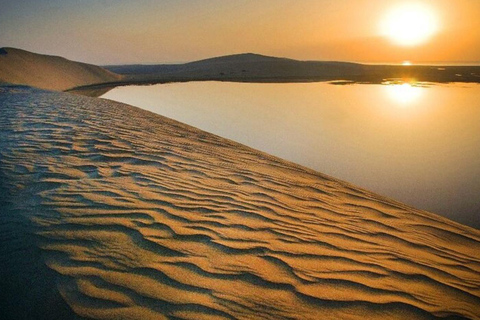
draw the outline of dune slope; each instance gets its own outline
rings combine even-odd
[[[81,317],[99,319],[436,319],[480,319],[480,231],[458,224],[436,215],[414,209],[329,177],[152,113],[115,102],[21,87],[0,87],[0,167],[1,295],[0,303],[12,318],[21,313],[27,318],[35,313],[63,319]]]
[[[102,83],[121,80],[121,76],[97,66],[68,60],[62,57],[43,55],[13,48],[0,48],[0,82],[4,82],[27,85],[45,89],[63,91],[75,87]]]

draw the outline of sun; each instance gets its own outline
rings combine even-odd
[[[424,5],[417,3],[408,3],[392,8],[385,16],[381,23],[381,33],[395,43],[395,44],[405,46],[413,46],[421,44],[428,40],[437,32],[438,28],[437,21],[434,10],[426,5]]]

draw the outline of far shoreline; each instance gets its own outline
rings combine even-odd
[[[212,81],[250,83],[295,83],[328,82],[335,85],[356,84],[384,84],[389,81],[414,84],[419,83],[480,83],[480,66],[434,65],[397,65],[375,64],[362,64],[346,62],[314,61],[301,61],[284,58],[269,57],[255,54],[240,54],[213,58],[181,64],[133,65],[103,66],[109,71],[122,76],[118,80],[78,86],[64,90],[70,92],[83,94],[86,92],[110,89],[118,86],[163,84],[168,83],[198,81]]]

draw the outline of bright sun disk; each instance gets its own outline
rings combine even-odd
[[[432,9],[424,5],[416,4],[407,4],[392,8],[381,22],[381,30],[382,34],[398,45],[407,46],[412,46],[420,44],[431,38],[436,32],[438,28],[434,12]]]

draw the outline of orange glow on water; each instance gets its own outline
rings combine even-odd
[[[423,92],[423,88],[415,86],[409,83],[404,83],[402,84],[397,84],[389,85],[385,86],[389,97],[395,102],[404,106],[407,106],[419,99]]]

